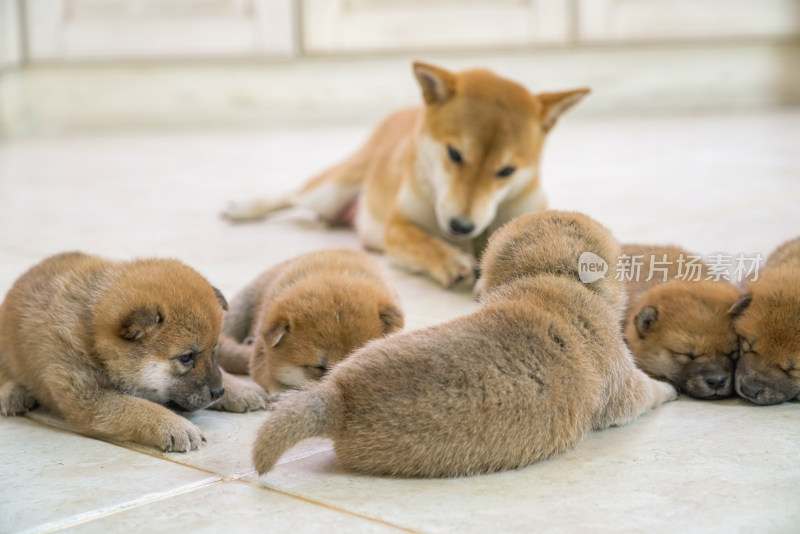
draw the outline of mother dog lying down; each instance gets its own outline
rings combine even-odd
[[[254,201],[231,206],[224,215],[235,222],[262,218],[273,211],[293,206],[309,208],[329,221],[353,223],[365,248],[385,251],[393,262],[412,271],[428,274],[445,287],[474,283],[475,253],[479,254],[485,244],[485,236],[517,216],[543,210],[547,202],[539,186],[539,160],[545,138],[561,115],[590,92],[585,89],[533,95],[520,85],[482,69],[455,73],[417,62],[413,69],[422,91],[425,107],[398,111],[385,120],[356,154],[308,182],[301,190],[282,199]]]
[[[339,461],[347,468],[373,474],[415,477],[446,477],[485,473],[520,467],[550,457],[577,443],[589,431],[627,423],[648,410],[676,397],[673,386],[653,380],[637,369],[620,335],[618,319],[623,300],[621,283],[609,278],[583,285],[578,277],[578,257],[587,250],[610,262],[618,257],[619,247],[608,231],[587,217],[576,213],[548,212],[523,216],[502,228],[490,241],[483,262],[483,307],[473,314],[433,328],[394,335],[368,344],[334,369],[326,379],[275,404],[273,413],[260,429],[252,457],[259,474],[270,470],[283,452],[302,439],[314,436],[332,436]]]

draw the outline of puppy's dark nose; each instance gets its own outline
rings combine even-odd
[[[465,235],[471,233],[475,229],[475,225],[470,221],[465,219],[459,218],[452,218],[450,221],[450,229],[456,234]]]
[[[739,389],[743,395],[749,398],[753,399],[757,399],[763,391],[763,385],[756,383],[742,382]]]
[[[223,387],[219,387],[221,388],[211,390],[211,394],[212,400],[216,400],[222,397],[225,391]]]
[[[727,380],[727,376],[713,376],[711,377],[707,377],[706,380],[707,385],[713,390],[717,390],[725,386]]]

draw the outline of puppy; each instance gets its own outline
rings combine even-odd
[[[737,394],[756,404],[769,405],[800,398],[800,302],[800,237],[781,245],[768,259],[766,267],[756,280],[749,283],[745,293],[730,310],[734,320],[734,327],[741,338],[742,354],[737,364],[735,377]]]
[[[371,474],[413,477],[452,477],[518,468],[549,457],[577,443],[589,431],[627,423],[648,410],[677,396],[671,385],[655,381],[636,368],[620,334],[614,308],[620,304],[621,287],[613,279],[586,285],[579,281],[577,251],[589,250],[610,262],[617,257],[620,249],[609,233],[585,215],[560,212],[527,215],[508,224],[492,237],[481,265],[486,279],[482,308],[475,313],[438,326],[374,341],[335,368],[327,378],[274,404],[274,411],[259,431],[252,456],[259,474],[270,470],[283,452],[303,438],[320,435],[332,436],[340,462],[347,468]]]
[[[699,262],[696,276],[686,277],[685,261],[693,255],[679,247],[630,245],[623,247],[623,254],[629,257],[643,256],[641,273],[625,284],[628,299],[627,315],[623,325],[625,338],[638,366],[652,377],[670,382],[680,391],[698,399],[717,399],[732,395],[735,362],[739,355],[738,339],[728,311],[739,296],[739,291],[725,281],[707,281],[708,266]],[[666,269],[662,272],[654,271],[649,281],[651,266]]]
[[[231,372],[250,373],[255,381],[271,393],[302,386],[308,381],[318,379],[350,353],[370,341],[401,329],[404,321],[397,295],[379,265],[365,253],[347,250],[325,250],[302,255],[281,264],[260,275],[232,300],[230,311],[225,315],[219,349],[220,361],[223,368]]]
[[[276,210],[294,206],[309,208],[331,222],[353,224],[365,248],[384,251],[395,263],[415,272],[428,274],[444,286],[471,285],[474,281],[475,258],[486,241],[486,235],[519,215],[546,209],[546,201],[539,184],[539,163],[544,139],[561,115],[590,92],[584,89],[534,95],[515,83],[482,69],[455,73],[424,63],[414,63],[414,72],[422,91],[425,107],[400,111],[387,118],[359,151],[345,161],[309,181],[301,190],[282,199],[255,201],[231,206],[222,214],[233,221],[257,220]]]
[[[167,451],[186,451],[198,448],[204,439],[198,427],[170,410],[190,412],[220,401],[226,385],[214,358],[214,349],[227,305],[221,294],[196,272],[178,261],[153,259],[117,263],[81,253],[67,253],[48,258],[25,273],[11,288],[0,308],[0,412],[4,415],[23,414],[39,403],[63,415],[67,422],[81,432],[151,445]],[[246,390],[243,395],[233,393],[233,404],[249,396]]]

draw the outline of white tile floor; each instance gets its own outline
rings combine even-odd
[[[339,468],[328,440],[309,440],[289,452],[273,472],[259,479],[249,461],[252,440],[265,413],[239,415],[202,411],[192,416],[209,441],[199,452],[166,455],[149,448],[92,439],[63,430],[60,421],[37,409],[28,417],[0,419],[0,532],[71,530],[84,532],[267,531],[273,532],[386,531],[455,532],[799,532],[800,524],[800,402],[760,408],[735,399],[704,403],[682,398],[627,426],[592,434],[570,452],[526,469],[487,476],[452,480],[394,480],[353,475]],[[358,247],[354,234],[344,229],[326,229],[301,212],[283,214],[265,223],[232,227],[216,218],[226,200],[288,189],[356,147],[367,132],[368,125],[270,131],[145,133],[7,141],[0,146],[0,295],[29,266],[53,253],[75,248],[112,257],[171,256],[194,266],[230,297],[259,272],[288,257],[322,247]],[[565,119],[555,131],[545,153],[542,178],[553,207],[583,211],[602,221],[623,241],[675,242],[698,252],[768,253],[781,241],[800,234],[800,110],[756,115]],[[395,271],[411,329],[445,320],[476,309],[468,294],[445,292],[427,280]]]

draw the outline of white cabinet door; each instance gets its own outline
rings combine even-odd
[[[282,56],[292,55],[295,50],[295,26],[293,0],[27,0],[26,11],[28,49],[31,60],[82,60],[192,58],[277,55]]]
[[[569,0],[303,0],[301,15],[303,28],[302,43],[305,51],[314,54],[353,52],[437,50],[566,43],[569,37]]]
[[[21,20],[18,9],[18,4],[16,0],[0,0],[0,69],[19,65],[22,59],[20,24]]]
[[[634,41],[727,38],[758,37],[786,37],[800,34],[800,0],[578,0],[578,39],[585,42]]]

